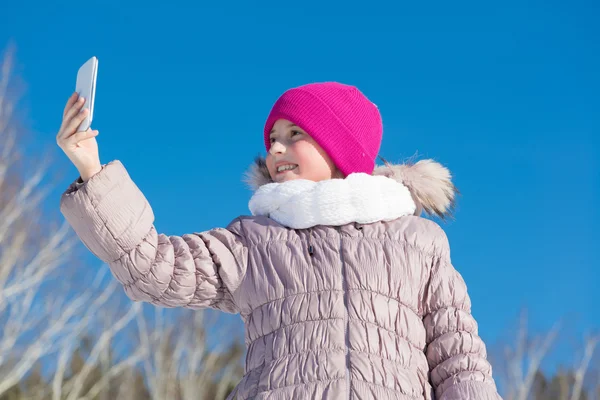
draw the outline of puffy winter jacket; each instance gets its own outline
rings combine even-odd
[[[226,227],[180,236],[167,236],[156,232],[152,208],[119,161],[109,163],[87,182],[75,181],[61,197],[61,211],[87,248],[108,265],[131,299],[166,307],[212,308],[241,315],[245,325],[246,359],[245,374],[230,397],[238,399],[383,399],[499,400],[491,369],[486,357],[486,347],[479,336],[464,281],[452,265],[447,237],[437,224],[418,215],[423,211],[444,215],[452,205],[454,190],[448,171],[436,162],[424,160],[416,164],[378,167],[373,173],[405,184],[415,205],[413,215],[367,223],[350,222],[340,226],[317,225],[302,229],[290,228],[265,215],[238,217]],[[270,182],[262,160],[258,160],[250,178],[257,188]]]

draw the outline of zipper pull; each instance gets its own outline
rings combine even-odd
[[[309,228],[309,232],[308,247],[309,255],[312,257],[314,254],[314,248],[312,244],[312,235],[313,233],[312,228]]]

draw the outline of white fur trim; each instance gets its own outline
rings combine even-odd
[[[406,215],[411,215],[416,211],[416,206],[407,187],[401,183],[383,176],[375,176],[362,173],[353,173],[342,179],[333,179],[316,182],[305,180],[294,180],[282,183],[270,183],[262,186],[254,193],[248,205],[253,215],[267,216],[285,226],[294,229],[303,229],[319,225],[339,226],[354,222],[361,223],[370,223],[378,221],[390,221]]]

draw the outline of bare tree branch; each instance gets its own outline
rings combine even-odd
[[[95,365],[100,353],[101,353],[105,346],[109,345],[112,338],[128,324],[140,311],[141,307],[141,303],[133,303],[128,312],[115,322],[112,327],[101,334],[85,364],[75,380],[72,391],[68,395],[67,400],[74,400],[79,398],[80,396],[84,381],[92,369]]]
[[[585,345],[584,352],[581,362],[575,373],[575,381],[574,386],[571,397],[571,400],[579,400],[581,396],[583,385],[584,378],[598,342],[600,341],[600,335],[596,335],[588,338]]]
[[[52,400],[60,400],[62,397],[62,387],[66,369],[70,356],[72,352],[72,348],[70,343],[64,343],[58,357],[54,377],[52,381]]]
[[[524,310],[521,314],[516,339],[515,350],[507,346],[505,350],[506,366],[505,372],[507,376],[505,380],[506,386],[504,397],[508,400],[528,400],[537,374],[540,369],[541,362],[547,354],[559,331],[559,323],[555,324],[549,332],[541,338],[539,337],[530,340],[528,333],[528,323],[527,312]],[[527,366],[526,372],[522,369],[525,365]]]
[[[228,352],[219,353],[209,350],[205,342],[207,325],[204,312],[153,309],[153,318],[147,318],[140,303],[127,302],[127,306],[109,307],[112,300],[125,297],[117,280],[111,278],[107,284],[108,268],[103,265],[92,281],[85,279],[85,286],[65,279],[83,267],[79,262],[72,263],[73,251],[80,243],[66,222],[55,222],[42,214],[42,206],[50,190],[46,173],[50,164],[46,161],[24,162],[19,151],[24,132],[15,116],[18,97],[12,96],[11,75],[14,58],[9,52],[0,63],[0,398],[8,397],[26,387],[27,399],[75,400],[107,400],[117,395],[128,398],[143,392],[143,396],[155,399],[174,398],[198,398],[198,393],[208,390],[204,398],[224,397],[231,382],[242,377],[237,360],[242,355],[237,347]],[[133,340],[135,345],[127,344],[127,350],[116,356],[113,347],[123,343],[124,339]],[[37,372],[43,361],[51,376],[43,377]],[[191,323],[175,324],[175,317],[183,314]],[[133,377],[128,382],[124,376]]]

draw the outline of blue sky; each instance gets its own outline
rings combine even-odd
[[[481,335],[490,347],[509,336],[522,307],[528,307],[532,331],[543,332],[561,318],[565,323],[562,350],[547,362],[547,367],[570,359],[571,341],[580,341],[586,332],[600,329],[599,257],[600,151],[600,24],[600,3],[591,1],[428,2],[280,1],[189,2],[111,1],[13,2],[3,4],[0,14],[0,49],[16,45],[17,72],[27,87],[22,106],[33,132],[25,138],[32,153],[49,146],[55,159],[51,173],[59,175],[58,188],[49,199],[48,208],[57,211],[60,194],[78,174],[54,143],[64,104],[74,89],[77,67],[95,54],[100,60],[94,126],[98,130],[102,163],[119,158],[154,207],[157,229],[167,234],[181,234],[222,226],[246,210],[250,193],[240,178],[255,155],[263,153],[261,127],[273,102],[285,89],[310,82],[332,80],[357,85],[382,111],[385,134],[380,155],[397,162],[419,153],[420,158],[434,158],[449,167],[461,192],[455,222],[442,224],[450,239],[454,263],[467,282]]]

